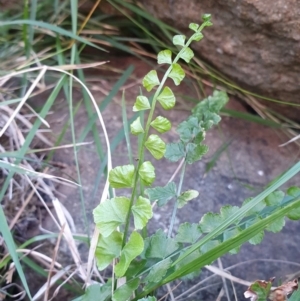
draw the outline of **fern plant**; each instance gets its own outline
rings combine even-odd
[[[163,109],[169,110],[174,107],[176,100],[171,88],[165,85],[167,78],[171,78],[175,85],[179,85],[186,75],[179,62],[182,60],[188,63],[194,57],[190,44],[203,38],[202,30],[206,27],[212,25],[210,15],[204,15],[202,25],[191,23],[189,28],[194,32],[188,40],[184,35],[175,35],[172,43],[180,48],[175,58],[169,49],[161,51],[157,57],[158,64],[165,64],[169,66],[161,80],[155,70],[151,70],[142,81],[143,87],[149,92],[156,90],[151,98],[141,95],[137,96],[132,110],[141,114],[130,125],[131,134],[139,137],[139,149],[135,163],[115,167],[109,174],[109,182],[112,189],[128,189],[125,195],[113,195],[94,209],[94,221],[100,233],[95,254],[98,269],[102,271],[113,264],[112,277],[106,284],[94,284],[88,287],[85,295],[75,300],[111,300],[118,301],[135,300],[154,301],[153,292],[159,287],[178,278],[197,272],[203,267],[228,252],[234,254],[238,252],[241,245],[246,242],[257,244],[263,239],[264,231],[279,232],[284,225],[285,216],[291,219],[300,219],[300,189],[296,187],[289,188],[286,194],[276,189],[299,171],[300,165],[297,164],[260,194],[254,198],[246,200],[241,207],[227,205],[221,208],[220,213],[206,213],[197,224],[182,223],[176,233],[173,226],[177,210],[199,195],[195,190],[182,191],[182,185],[185,174],[185,166],[201,159],[208,150],[205,140],[206,132],[220,122],[219,110],[228,102],[228,95],[224,92],[218,90],[195,106],[190,117],[178,125],[177,130],[179,137],[177,142],[166,144],[160,136],[171,129],[171,123],[165,116],[154,116],[156,105],[160,104]],[[180,178],[177,185],[172,181],[161,187],[151,187],[155,180],[155,168],[152,162],[144,159],[146,150],[158,161],[164,157],[173,162],[182,161]],[[153,205],[162,206],[173,201],[173,211],[167,235],[160,229],[150,237],[145,230],[153,214]],[[142,117],[144,112],[148,112],[148,119],[144,125]],[[156,134],[149,134],[151,128],[155,130]]]

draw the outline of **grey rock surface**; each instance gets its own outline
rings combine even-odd
[[[152,1],[144,0],[143,4],[150,13],[173,26],[187,35],[191,33],[187,29],[190,22],[200,23],[200,15],[207,13],[212,14],[213,26],[204,30],[205,39],[198,43],[194,43],[193,48],[206,60],[219,70],[243,86],[263,95],[289,102],[300,104],[299,94],[300,90],[299,78],[300,66],[300,7],[298,1],[292,0],[267,0],[263,1],[251,0],[240,1],[234,0],[191,0],[187,1],[175,0],[156,0]],[[268,106],[280,108],[280,112],[299,120],[300,116],[299,109],[286,108],[282,111],[282,107],[269,102],[264,102]]]

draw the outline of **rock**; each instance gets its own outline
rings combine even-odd
[[[200,1],[194,0],[187,1],[175,0],[168,0],[150,1],[144,0],[143,2],[148,12],[185,33],[189,35],[188,25],[192,22],[199,22],[200,16],[205,13],[211,13],[214,26],[205,29],[204,33],[205,39],[198,43],[194,43],[193,47],[202,58],[245,88],[265,96],[300,105],[300,100],[298,96],[300,91],[299,77],[300,67],[300,7],[296,0],[268,0],[264,1],[250,0],[241,1],[231,0],[204,0]],[[283,107],[271,102],[263,102],[268,106],[276,106],[278,111],[292,118],[300,120],[300,115],[294,107],[288,106]]]

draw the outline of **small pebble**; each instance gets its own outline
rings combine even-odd
[[[263,176],[264,174],[265,173],[261,170],[260,170],[256,173],[260,176]]]
[[[156,214],[153,215],[153,217],[155,220],[159,220],[161,217],[161,215],[156,213]]]

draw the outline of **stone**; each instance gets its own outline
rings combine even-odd
[[[300,7],[296,0],[267,0],[263,1],[251,0],[240,1],[234,0],[204,0],[200,1],[194,0],[187,1],[175,0],[158,0],[150,1],[144,0],[143,4],[149,13],[189,35],[188,25],[192,22],[200,22],[201,14],[208,13],[212,15],[213,26],[205,29],[203,33],[205,38],[201,42],[192,44],[194,49],[202,58],[242,87],[264,96],[300,105],[299,93],[300,89],[299,78],[300,64]],[[300,120],[300,113],[295,107],[278,105],[272,102],[262,101],[268,107],[275,108],[278,112],[296,120]]]

